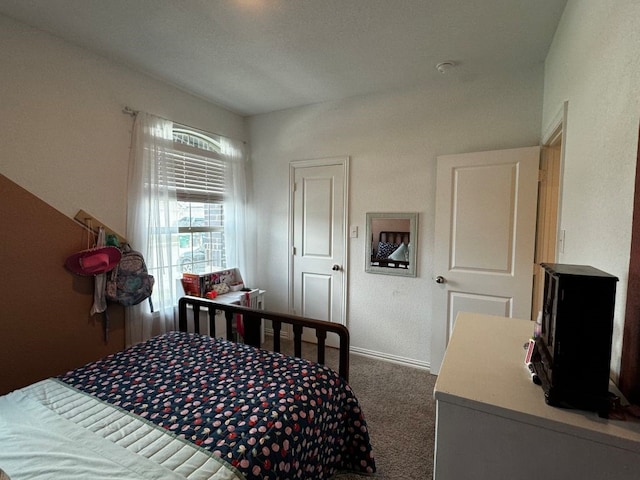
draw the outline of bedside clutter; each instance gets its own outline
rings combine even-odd
[[[238,268],[231,268],[218,271],[201,274],[184,273],[181,282],[185,295],[205,298],[227,304],[235,304],[263,310],[265,309],[264,300],[265,290],[246,288],[240,272]],[[219,311],[216,316],[216,331],[223,331],[224,317]],[[244,335],[242,323],[238,322],[234,327],[234,334]],[[264,343],[264,320],[261,329],[261,343]],[[201,331],[207,332],[208,324],[205,326],[201,319]],[[189,322],[193,322],[192,316],[189,316]]]
[[[200,274],[187,273],[183,273],[183,277],[181,280],[182,286],[186,295],[195,296],[206,298],[208,292],[215,292],[216,296],[224,294],[230,291],[236,292],[244,288],[244,282],[238,268],[231,268],[218,271]]]

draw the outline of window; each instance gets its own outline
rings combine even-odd
[[[212,136],[174,125],[173,132],[173,148],[169,153],[170,160],[167,175],[170,179],[169,183],[175,185],[177,201],[174,212],[169,216],[175,219],[178,234],[172,237],[173,251],[177,251],[176,261],[174,267],[179,275],[185,272],[202,273],[226,268],[226,259],[224,243],[224,200],[225,192],[224,166],[220,151],[220,141]]]
[[[149,305],[144,302],[127,310],[127,345],[147,339],[154,334],[176,329],[176,308],[179,297],[184,294],[180,280],[185,270],[198,273],[236,267],[243,269],[245,264],[246,196],[245,172],[248,158],[245,144],[241,141],[184,127],[169,120],[143,112],[138,112],[133,125],[130,163],[128,175],[127,230],[128,241],[145,256],[146,264],[155,281],[152,298],[154,311],[149,311]]]

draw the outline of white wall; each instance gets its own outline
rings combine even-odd
[[[244,118],[172,87],[5,17],[0,15],[0,146],[0,172],[68,216],[72,217],[82,208],[125,236],[127,166],[133,118],[120,112],[125,105],[205,130],[245,140],[247,136]]]
[[[257,211],[259,284],[268,290],[268,308],[286,309],[288,302],[286,284],[287,263],[288,165],[291,160],[347,155],[351,156],[350,224],[360,226],[360,238],[350,240],[348,319],[355,349],[428,366],[430,355],[431,305],[435,171],[436,155],[534,145],[565,99],[569,101],[562,208],[562,228],[566,230],[566,250],[559,260],[568,263],[588,263],[619,276],[613,366],[619,361],[628,262],[640,95],[640,56],[639,3],[634,0],[570,0],[547,60],[542,103],[542,69],[510,75],[497,73],[491,78],[473,78],[462,73],[439,77],[435,85],[409,91],[368,96],[257,116],[249,120],[254,166],[254,194]],[[126,212],[126,172],[132,119],[120,111],[126,105],[207,130],[242,139],[249,137],[242,117],[151,78],[0,15],[0,172],[72,218],[79,209],[87,210],[119,232],[124,232]],[[364,273],[364,219],[366,211],[416,211],[420,213],[418,278],[391,277]]]
[[[618,277],[612,367],[617,376],[619,368],[626,296],[637,149],[640,93],[640,3],[636,0],[569,0],[546,61],[543,115],[543,128],[547,126],[564,101],[568,100],[568,115],[565,136],[565,157],[561,204],[561,229],[565,230],[565,249],[558,259],[562,263],[589,264]]]
[[[348,321],[352,346],[358,351],[428,367],[430,360],[430,336],[432,321],[446,321],[432,318],[433,255],[436,155],[536,145],[539,143],[542,100],[542,64],[539,69],[509,75],[497,73],[492,78],[471,78],[462,70],[438,78],[436,84],[409,91],[359,97],[333,103],[326,103],[249,118],[258,224],[259,284],[268,290],[268,307],[285,310],[288,304],[287,289],[285,283],[288,260],[287,236],[288,216],[288,165],[293,160],[350,155],[350,224],[359,226],[359,238],[350,240],[348,271]],[[410,278],[364,273],[365,241],[365,212],[419,212],[418,278]]]

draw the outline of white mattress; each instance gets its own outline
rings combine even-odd
[[[12,480],[37,479],[93,480],[108,479],[130,480],[139,479],[245,480],[243,476],[230,466],[216,457],[150,423],[76,390],[57,380],[49,379],[0,397],[0,469],[4,470]]]

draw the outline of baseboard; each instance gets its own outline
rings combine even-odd
[[[283,339],[290,339],[290,337],[288,329],[282,329],[280,333],[280,338]],[[264,332],[265,330],[265,336],[269,336],[273,337],[274,335],[273,329],[270,327],[265,327]]]
[[[389,362],[421,369],[426,370],[430,370],[430,363],[418,361],[414,359],[392,355],[380,352],[368,350],[356,347],[351,347],[350,350],[351,353],[360,355]]]
[[[407,366],[424,370],[430,370],[430,363],[418,361],[414,359],[392,355],[380,352],[368,350],[356,347],[350,347],[350,353],[365,356],[371,358]],[[281,330],[281,339],[290,339],[289,331],[285,330]],[[273,332],[272,328],[266,327],[265,330],[265,335],[273,337]]]

